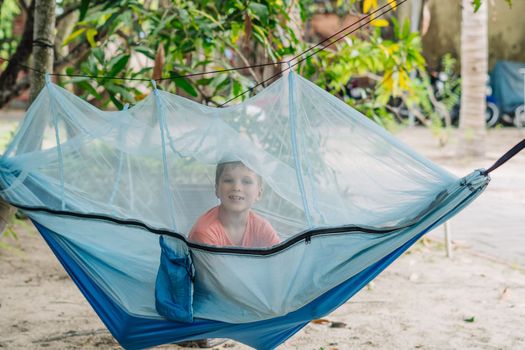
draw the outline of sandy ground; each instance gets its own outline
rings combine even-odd
[[[496,170],[491,175],[491,181],[486,191],[467,208],[451,220],[451,225],[454,239],[458,242],[469,245],[475,250],[504,260],[525,267],[525,149],[504,165]],[[455,133],[450,134],[450,141],[445,148],[436,147],[437,141],[427,129],[405,130],[396,135],[410,146],[457,176],[464,176],[476,169],[489,167],[510,148],[525,138],[525,131],[514,128],[489,129],[484,145],[480,146],[485,148],[486,157],[478,159],[466,159],[458,160],[454,155],[458,145]],[[430,236],[442,238],[441,230],[437,230]]]
[[[441,230],[430,234],[431,239],[419,242],[351,300],[321,321],[310,324],[284,344],[279,349],[471,349],[525,349],[525,260],[522,255],[525,239],[523,225],[525,221],[525,153],[493,174],[493,182],[479,200],[452,221],[455,242],[453,258],[445,258]],[[119,347],[64,271],[41,238],[29,224],[19,224],[14,228],[18,234],[18,241],[8,240],[16,249],[0,250],[0,349],[27,349],[40,348],[63,349],[103,349]],[[486,159],[460,162],[451,156],[454,144],[442,150],[435,147],[436,141],[426,130],[404,131],[399,135],[403,140],[457,175],[464,175],[476,168],[487,167],[505,150],[524,137],[523,132],[513,129],[502,129],[490,133],[487,144],[489,149]],[[249,347],[230,341],[216,348],[245,349]],[[161,348],[182,349],[174,344]]]

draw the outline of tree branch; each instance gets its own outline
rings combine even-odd
[[[21,8],[27,13],[29,11],[29,7],[27,5],[24,0],[19,0],[18,3]],[[0,8],[1,6],[3,1],[0,2]]]
[[[27,62],[32,52],[34,17],[34,1],[32,1],[27,11],[27,15],[24,32],[21,40],[15,52],[10,59],[5,70],[0,75],[0,108],[4,106],[11,98],[18,96],[22,91],[14,89],[17,77],[20,72],[24,70],[19,64]]]
[[[212,97],[209,96],[205,94],[203,90],[196,84],[194,86],[199,93],[200,93],[203,98],[205,103],[207,104],[210,103],[216,106],[219,106],[220,104],[214,101],[213,101]]]
[[[12,99],[18,97],[23,91],[27,90],[30,86],[30,84],[28,76],[25,76],[25,77],[21,79],[15,84],[10,86],[9,89],[0,89],[0,107],[2,107],[1,101],[6,101],[4,104],[6,103]]]
[[[430,85],[427,86],[427,91],[429,98],[431,102],[438,111],[442,115],[445,122],[445,127],[449,128],[452,125],[450,113],[444,104],[436,99],[433,91]]]
[[[238,54],[240,59],[241,59],[246,66],[250,66],[250,62],[248,60],[242,53],[238,48],[234,46],[229,43],[226,43],[227,46],[233,50]],[[258,83],[263,79],[260,79],[256,73],[252,68],[248,68],[248,70],[252,76],[254,80]]]
[[[405,96],[403,95],[400,96],[400,97],[405,105],[411,113],[413,113],[416,118],[425,126],[428,127],[431,125],[430,123],[424,115],[418,109],[411,107],[411,104],[409,104]]]

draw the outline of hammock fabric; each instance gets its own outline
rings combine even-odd
[[[234,339],[259,349],[273,349],[311,321],[330,312],[350,298],[424,234],[454,215],[479,195],[490,181],[486,172],[476,171],[460,180],[403,145],[377,125],[341,101],[292,72],[252,98],[236,106],[220,109],[207,107],[156,89],[150,96],[133,107],[120,112],[103,112],[49,81],[31,107],[0,162],[0,194],[3,199],[25,211],[106,326],[123,347],[133,349],[186,340],[217,337]],[[271,223],[283,242],[268,248],[217,247],[188,242],[187,235],[198,216],[218,203],[214,195],[214,171],[219,162],[239,160],[262,177],[265,193],[252,209]]]

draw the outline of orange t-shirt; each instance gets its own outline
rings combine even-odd
[[[188,240],[195,242],[218,246],[234,246],[219,219],[219,207],[217,206],[204,213],[196,222],[190,232]],[[247,223],[240,247],[262,248],[272,246],[279,243],[280,239],[270,223],[252,211],[249,211]]]

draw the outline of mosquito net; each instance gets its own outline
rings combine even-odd
[[[398,142],[379,127],[339,100],[297,75],[290,75],[277,81],[260,94],[237,106],[221,109],[206,107],[175,95],[158,90],[129,110],[114,112],[101,111],[56,85],[48,85],[29,110],[24,123],[3,158],[16,160],[17,169],[31,176],[51,193],[51,197],[40,198],[18,191],[11,200],[29,205],[42,205],[55,209],[68,208],[87,213],[109,213],[114,217],[135,219],[157,228],[166,228],[186,236],[200,214],[218,203],[214,190],[216,164],[227,161],[241,161],[263,178],[264,194],[253,208],[270,222],[283,240],[307,229],[348,224],[378,227],[396,225],[411,219],[448,184],[456,180],[454,176],[429,162]]]
[[[458,209],[489,181],[486,177],[474,174],[467,178],[469,185],[415,153],[368,119],[335,97],[294,73],[290,73],[243,103],[228,108],[211,108],[157,89],[149,96],[131,108],[118,112],[101,111],[49,81],[29,110],[26,117],[1,160],[1,194],[4,199],[28,210],[30,217],[41,225],[107,296],[129,315],[160,319],[155,303],[155,287],[161,254],[158,233],[170,234],[163,247],[190,259],[192,283],[186,294],[191,297],[190,317],[238,323],[253,322],[285,315],[304,306],[386,256]],[[225,249],[188,243],[187,236],[198,217],[219,204],[215,191],[215,174],[217,163],[239,160],[262,179],[263,194],[251,209],[274,227],[281,243],[274,247]]]

